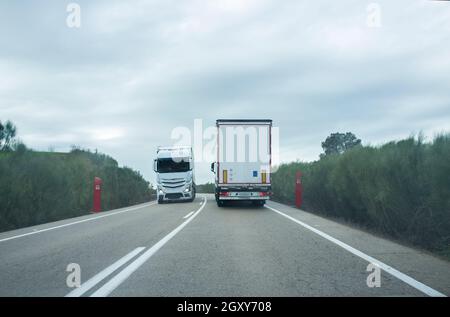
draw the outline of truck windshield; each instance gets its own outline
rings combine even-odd
[[[171,158],[160,158],[162,159],[158,159],[157,170],[160,173],[167,173],[182,172],[186,172],[190,170],[189,165],[190,165],[188,159],[179,160],[175,160]]]

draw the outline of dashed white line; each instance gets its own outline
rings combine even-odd
[[[317,234],[339,246],[357,256],[367,261],[376,265],[389,274],[397,278],[418,290],[429,296],[438,297],[445,297],[447,296],[430,287],[397,270],[390,266],[362,252],[327,234],[311,226],[288,215],[276,209],[269,206],[265,207],[292,221]]]
[[[187,214],[187,215],[183,217],[183,219],[187,219],[188,218],[193,214],[194,214],[194,211],[191,212]]]
[[[139,247],[134,250],[111,265],[87,281],[81,285],[81,287],[75,289],[66,295],[66,297],[79,297],[81,296],[92,288],[119,268],[140,253],[146,248],[144,247]]]
[[[150,258],[162,247],[170,240],[179,232],[191,221],[200,213],[206,204],[206,199],[204,196],[204,200],[202,206],[190,217],[180,225],[150,248],[122,270],[121,272],[116,275],[100,288],[90,296],[92,297],[106,297],[112,292],[120,285],[134,272],[141,266]]]
[[[102,218],[111,216],[139,209],[154,205],[155,203],[150,203],[143,205],[129,208],[115,212],[111,212],[100,216],[90,218],[78,221],[68,223],[61,225],[48,228],[39,230],[33,229],[33,231],[27,233],[21,234],[6,238],[2,239],[0,239],[0,242],[2,242],[19,238],[31,235],[49,231],[65,227],[71,226],[77,224],[91,221],[96,220]]]

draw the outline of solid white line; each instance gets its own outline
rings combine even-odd
[[[422,283],[405,274],[382,262],[360,251],[325,233],[315,228],[292,217],[276,209],[269,206],[265,207],[291,220],[309,230],[310,230],[328,240],[357,256],[367,261],[376,265],[386,272],[411,286],[429,296],[438,297],[445,297],[447,296]]]
[[[134,272],[141,266],[161,248],[179,232],[191,221],[200,213],[206,204],[206,199],[205,197],[202,206],[189,218],[179,226],[159,241],[144,253],[127,266],[124,269],[91,295],[91,297],[106,297],[113,291],[121,284]]]
[[[118,212],[113,212],[99,216],[86,219],[69,223],[57,226],[39,230],[33,229],[33,231],[31,232],[26,233],[6,238],[2,239],[0,239],[0,242],[2,242],[19,238],[27,236],[44,232],[61,228],[66,227],[77,224],[87,222],[114,215],[120,214],[126,212],[151,206],[156,204],[155,202],[151,203],[140,206],[128,208],[124,210],[116,211]]]
[[[66,295],[65,297],[79,297],[96,285],[115,271],[145,249],[145,247],[139,247],[134,250],[111,265],[87,281],[80,286],[80,287],[75,289]]]
[[[187,215],[182,218],[184,219],[189,218],[194,212],[194,211],[191,212],[187,214]]]

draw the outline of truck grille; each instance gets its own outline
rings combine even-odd
[[[178,179],[172,179],[162,180],[161,183],[163,187],[170,188],[176,188],[184,186],[186,182],[185,183],[185,179],[181,178],[176,178]]]

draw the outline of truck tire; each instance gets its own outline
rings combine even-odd
[[[193,195],[191,201],[192,202],[195,200],[196,196],[196,189],[194,186],[193,191]]]
[[[260,200],[256,201],[252,201],[253,206],[258,207],[263,207],[265,205],[265,201],[263,200]]]
[[[220,207],[224,207],[225,203],[224,201],[218,200],[217,201],[217,206]]]
[[[158,200],[158,204],[163,204],[163,201],[161,197],[159,197]]]

